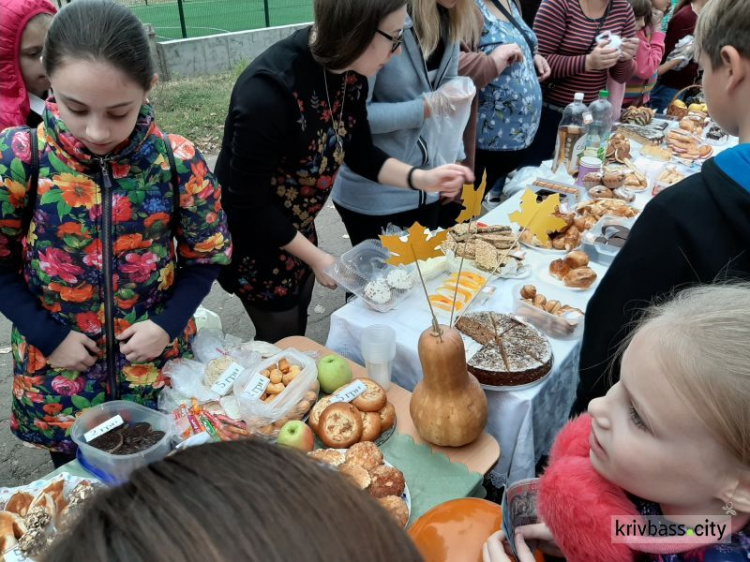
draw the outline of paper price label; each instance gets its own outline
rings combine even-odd
[[[593,121],[593,117],[591,113],[590,112],[587,112],[583,113],[583,120],[584,124],[588,125],[592,123]]]
[[[217,381],[210,389],[221,396],[223,396],[231,389],[234,382],[239,375],[245,368],[233,361],[222,374]]]
[[[28,560],[26,556],[22,554],[22,553],[18,547],[16,547],[11,550],[7,551],[4,555],[3,560],[5,562],[25,562]]]
[[[362,394],[367,390],[367,386],[360,380],[355,380],[355,381],[331,397],[330,402],[332,404],[340,402],[350,402]]]
[[[269,379],[259,373],[255,373],[251,378],[245,390],[245,394],[247,394],[251,400],[260,398],[267,388],[270,382]]]
[[[98,437],[124,424],[124,421],[120,415],[116,415],[95,427],[84,434],[84,438],[87,443]]]

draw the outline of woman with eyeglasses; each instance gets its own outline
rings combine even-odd
[[[436,154],[431,154],[429,148],[434,142],[430,119],[452,113],[461,99],[450,81],[457,76],[459,57],[459,44],[462,40],[478,36],[479,30],[473,10],[473,0],[412,0],[403,33],[403,54],[393,58],[370,80],[371,96],[367,109],[375,146],[421,170],[434,165]],[[352,245],[377,237],[389,223],[406,229],[416,221],[424,226],[434,228],[438,225],[442,202],[451,201],[458,193],[446,191],[441,193],[400,189],[398,184],[381,177],[375,179],[367,176],[346,162],[337,176],[332,195],[334,203],[343,220]],[[443,159],[456,162],[465,158],[462,152]]]
[[[326,202],[336,173],[344,161],[362,177],[393,186],[411,194],[434,192],[457,194],[466,180],[474,179],[470,171],[462,166],[448,165],[428,171],[400,161],[373,145],[367,117],[368,77],[373,75],[399,51],[406,14],[405,0],[314,0],[314,26],[300,30],[263,52],[239,77],[232,94],[216,173],[224,190],[223,202],[234,242],[233,262],[219,276],[222,287],[240,298],[256,328],[256,339],[270,341],[305,333],[308,309],[315,279],[330,289],[337,286],[325,271],[336,259],[318,248],[314,220]]]

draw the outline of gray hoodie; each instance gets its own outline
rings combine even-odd
[[[425,168],[433,167],[425,139],[427,129],[424,115],[423,94],[434,90],[458,75],[459,43],[447,43],[443,58],[431,82],[425,62],[411,19],[407,17],[404,32],[403,52],[394,58],[369,81],[368,117],[374,144],[391,156],[408,164]],[[384,185],[369,181],[353,172],[344,163],[339,170],[331,195],[335,203],[349,210],[362,214],[382,216],[416,209],[422,204],[437,202],[438,195]]]

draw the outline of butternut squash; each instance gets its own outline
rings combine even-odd
[[[467,371],[464,345],[458,330],[440,324],[438,332],[433,326],[421,334],[418,345],[418,352],[423,370],[423,378],[415,388],[410,401],[410,413],[418,433],[425,441],[440,446],[458,447],[471,443],[479,437],[485,426],[487,418],[487,400],[484,392],[476,378]]]

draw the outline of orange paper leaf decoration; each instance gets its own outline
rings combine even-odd
[[[537,202],[537,194],[530,190],[526,190],[521,199],[521,210],[513,213],[509,215],[509,219],[517,224],[533,233],[542,244],[546,244],[549,239],[548,234],[559,231],[567,226],[567,222],[554,214],[559,208],[560,202],[560,195],[556,194],[549,196],[540,203]]]
[[[394,235],[388,236],[384,235],[380,235],[380,239],[384,247],[391,251],[391,256],[386,262],[392,265],[403,265],[412,263],[417,260],[424,260],[443,255],[440,246],[447,236],[447,231],[442,231],[429,238],[423,226],[415,222],[408,230],[408,237],[404,242],[399,235]]]
[[[481,207],[486,189],[486,183],[487,175],[485,170],[481,183],[475,191],[474,184],[464,184],[462,194],[463,209],[455,221],[458,223],[469,221],[478,216],[481,212]]]

